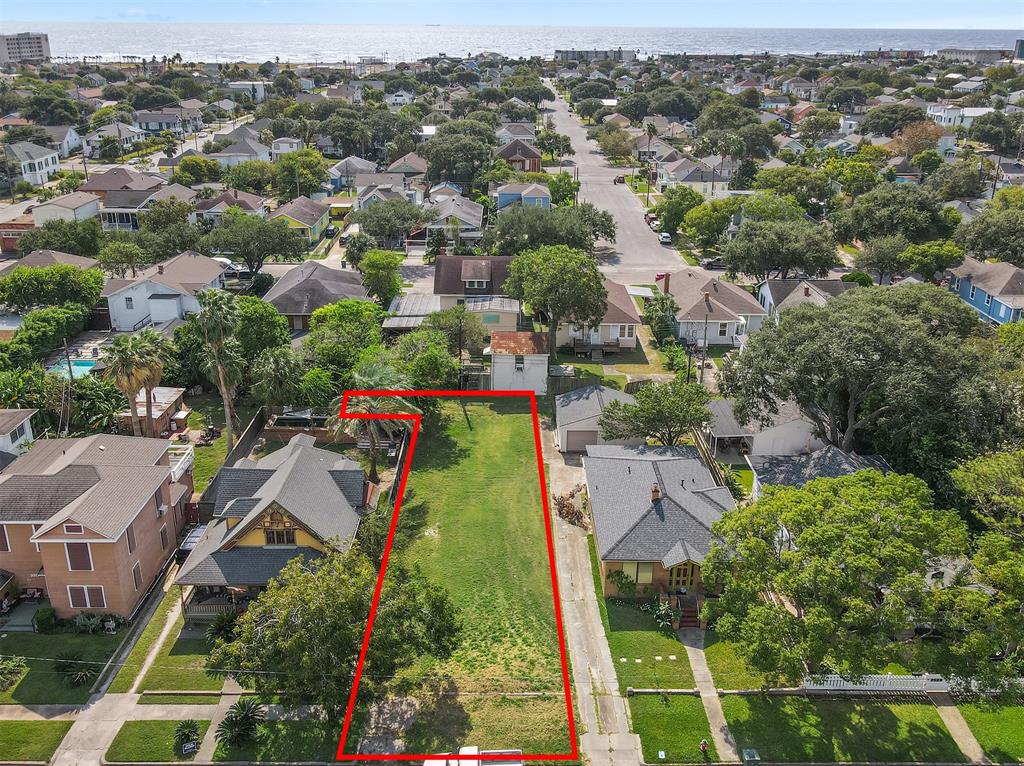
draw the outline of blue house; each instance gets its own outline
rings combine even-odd
[[[961,299],[975,309],[983,319],[994,324],[1002,324],[1020,320],[1024,301],[1024,269],[1005,262],[988,263],[967,256],[961,265],[951,269],[952,278],[949,284],[950,290],[958,294]]]
[[[551,205],[550,193],[546,185],[538,183],[520,183],[503,185],[491,194],[496,198],[497,204],[495,208],[499,211],[511,205],[535,206],[549,209]]]

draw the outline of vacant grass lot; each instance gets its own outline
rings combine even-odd
[[[887,704],[878,702],[814,700],[804,697],[770,697],[729,695],[722,698],[724,713],[739,748],[755,748],[763,760],[790,762],[870,761],[875,762],[963,762],[964,758],[932,705],[919,703]]]
[[[103,633],[94,635],[71,633],[48,634],[12,632],[0,639],[0,654],[40,658],[27,660],[28,670],[14,686],[0,693],[0,704],[80,704],[87,701],[91,684],[75,687],[69,686],[53,668],[53,659],[67,652],[80,653],[82,660],[99,663],[107,661],[124,636],[123,630],[111,635]],[[94,665],[98,673],[103,665]]]
[[[73,721],[34,721],[0,721],[0,756],[6,761],[39,761],[48,762],[72,725]]]
[[[414,454],[407,495],[399,519],[400,542],[392,554],[396,559],[420,568],[426,577],[445,586],[459,611],[463,626],[461,645],[446,662],[427,658],[405,675],[417,682],[422,706],[415,725],[404,737],[408,752],[437,752],[471,742],[475,745],[488,742],[535,752],[564,752],[569,748],[551,580],[531,416],[526,399],[489,402],[444,403],[442,423],[426,423]],[[496,695],[470,696],[474,692],[518,692],[551,691],[552,697],[511,700]],[[469,697],[438,695],[438,689],[471,693]]]
[[[641,738],[644,763],[692,763],[717,760],[717,755],[701,699],[697,696],[683,695],[671,695],[665,698],[659,695],[640,695],[630,698],[629,702],[634,732]],[[709,746],[707,758],[700,751],[699,746],[701,739],[707,739]],[[663,759],[659,754],[662,750],[665,754]]]
[[[174,740],[175,729],[179,721],[173,720],[156,720],[152,721],[128,721],[123,724],[104,756],[107,762],[177,762],[194,760],[195,755],[180,756],[175,749]],[[210,725],[210,721],[200,721],[200,741]]]
[[[206,673],[204,667],[208,651],[207,643],[204,638],[181,637],[180,633],[183,623],[183,617],[179,615],[177,622],[139,686],[139,691],[219,691],[223,686],[223,679],[213,677]]]
[[[997,707],[973,704],[960,705],[960,711],[988,757],[995,762],[1017,762],[1024,761],[1024,706],[1001,706]]]

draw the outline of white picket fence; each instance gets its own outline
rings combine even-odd
[[[808,690],[883,692],[947,692],[951,689],[948,681],[939,675],[929,674],[910,675],[878,674],[865,676],[859,681],[852,681],[837,675],[829,675],[817,680],[806,678],[803,687]]]

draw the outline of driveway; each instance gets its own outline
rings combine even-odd
[[[587,139],[586,130],[568,110],[568,105],[559,95],[554,102],[547,102],[546,106],[558,132],[568,135],[576,153],[566,168],[572,173],[572,162],[578,168],[581,185],[580,202],[589,202],[613,215],[617,225],[617,235],[615,244],[602,242],[598,244],[597,252],[602,271],[614,281],[624,284],[652,284],[656,273],[678,271],[688,267],[674,248],[660,244],[658,237],[643,220],[644,208],[640,200],[625,184],[613,184],[613,179],[627,171],[609,165],[599,152],[596,143]]]

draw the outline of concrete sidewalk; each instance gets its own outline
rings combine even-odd
[[[709,724],[713,741],[720,761],[725,762],[739,762],[740,758],[735,741],[729,729],[712,676],[707,664],[703,648],[704,644],[704,630],[690,628],[678,630],[679,638],[686,647],[687,655]]]

